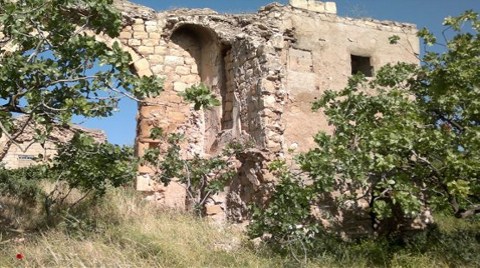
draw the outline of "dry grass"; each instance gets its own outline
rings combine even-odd
[[[431,246],[420,238],[418,246],[427,245],[425,249],[412,250],[404,249],[392,251],[373,240],[351,246],[339,245],[337,254],[326,253],[302,265],[290,258],[286,258],[262,249],[254,249],[240,228],[233,226],[220,226],[190,215],[162,210],[150,203],[144,201],[138,192],[118,189],[109,191],[101,203],[94,205],[87,202],[82,206],[61,217],[62,221],[53,228],[45,228],[41,206],[34,207],[13,199],[1,198],[0,202],[6,207],[0,214],[14,219],[10,231],[0,229],[0,234],[10,234],[0,238],[0,267],[298,267],[302,266],[319,267],[447,267],[452,265],[462,267],[480,263],[479,256],[480,244],[475,241],[476,236],[480,237],[479,222],[470,223],[447,217],[439,217],[440,223],[437,244]],[[15,258],[20,252],[24,257],[21,261]]]
[[[243,244],[244,238],[242,232],[234,227],[220,227],[208,222],[185,215],[160,210],[153,205],[142,201],[135,193],[127,193],[121,190],[109,191],[104,202],[86,213],[77,213],[75,217],[67,214],[65,222],[53,229],[32,233],[26,232],[0,244],[0,266],[13,267],[23,266],[30,267],[182,267],[269,267],[281,265],[282,261],[279,257],[270,259],[256,254]],[[20,219],[28,222],[25,226],[31,226],[35,223],[24,217]],[[25,255],[22,260],[15,259],[18,253]],[[28,215],[37,213],[34,208]],[[95,216],[95,221],[90,220],[91,216]]]

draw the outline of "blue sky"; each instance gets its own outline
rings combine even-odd
[[[458,15],[464,11],[470,9],[480,12],[480,0],[338,0],[337,3],[338,14],[342,16],[359,17],[369,17],[382,20],[393,20],[403,22],[414,23],[419,28],[427,27],[438,35],[442,30],[441,25],[445,17]],[[125,99],[120,104],[120,111],[113,116],[108,118],[96,119],[91,119],[81,124],[86,127],[101,129],[106,132],[110,142],[125,145],[133,145],[135,135],[136,123],[135,118],[137,110],[137,104],[130,100]],[[175,0],[133,0],[133,2],[153,8],[157,10],[186,7],[191,8],[210,8],[222,13],[237,13],[254,12],[263,6],[271,2],[267,0]],[[276,1],[282,4],[287,4],[288,0]]]

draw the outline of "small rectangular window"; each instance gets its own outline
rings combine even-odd
[[[351,55],[351,74],[354,75],[360,73],[366,76],[367,77],[372,77],[373,75],[373,68],[371,65],[370,61],[370,57],[365,57],[361,56]]]
[[[33,155],[18,155],[18,160],[26,161],[30,161],[35,160],[35,156]]]

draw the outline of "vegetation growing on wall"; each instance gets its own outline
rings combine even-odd
[[[142,159],[143,164],[147,165],[153,169],[152,179],[167,185],[173,181],[184,185],[187,195],[187,201],[189,209],[199,216],[204,216],[206,203],[213,201],[212,197],[216,194],[222,191],[229,182],[235,175],[234,160],[236,153],[240,152],[243,148],[241,144],[233,143],[229,144],[220,154],[207,158],[198,154],[191,156],[182,155],[180,143],[184,140],[183,135],[175,133],[165,135],[161,128],[153,128],[151,131],[151,138],[158,141],[158,146],[146,150]],[[195,110],[208,109],[211,107],[221,105],[218,100],[207,86],[200,84],[187,88],[182,95],[186,101],[193,103]]]

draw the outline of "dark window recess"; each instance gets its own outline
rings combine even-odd
[[[351,74],[354,75],[358,73],[361,73],[367,77],[372,77],[373,75],[373,68],[370,63],[370,57],[366,57],[351,55]]]
[[[148,148],[151,149],[155,149],[159,147],[159,142],[149,142],[148,144]]]

